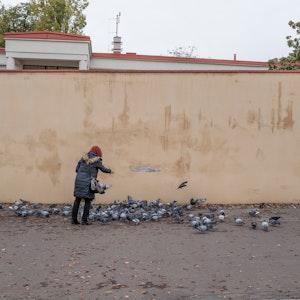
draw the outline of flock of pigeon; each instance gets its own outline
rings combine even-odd
[[[103,223],[107,223],[112,221],[131,222],[137,225],[143,221],[157,221],[162,218],[170,217],[175,221],[180,223],[184,221],[184,216],[187,210],[191,210],[195,204],[187,205],[178,205],[176,201],[174,201],[164,204],[159,199],[150,202],[146,200],[135,200],[129,195],[126,200],[122,201],[117,200],[110,204],[105,204],[91,205],[89,216],[89,219],[93,221],[99,221]],[[17,216],[26,217],[33,216],[33,215],[45,217],[47,218],[53,215],[71,216],[72,209],[72,205],[59,206],[58,204],[52,204],[48,206],[36,204],[30,204],[30,202],[26,200],[21,199],[9,207]],[[207,199],[197,199],[196,203],[204,203]],[[84,207],[80,207],[79,213],[82,214]]]
[[[191,213],[188,214],[189,221],[192,226],[201,232],[204,232],[209,230],[213,230],[216,225],[225,221],[225,213],[224,209],[219,210],[214,207],[206,207],[210,210],[210,214],[203,214],[201,211],[197,217]],[[275,226],[280,225],[280,216],[270,216],[272,217],[262,219],[260,228],[265,231],[269,231],[269,226]],[[247,223],[240,217],[234,217],[233,220],[235,225],[239,226],[243,226]],[[254,217],[259,217],[260,212],[255,210],[249,211],[249,216]],[[250,226],[251,229],[258,229],[258,221],[251,221]],[[217,219],[215,213],[212,212],[217,212]]]
[[[178,205],[176,200],[168,203],[162,203],[159,199],[150,202],[146,200],[135,200],[129,195],[125,201],[117,200],[110,204],[102,205],[91,205],[89,217],[90,221],[97,221],[104,223],[115,221],[131,223],[136,225],[146,221],[157,221],[163,218],[171,218],[174,222],[181,223],[187,223],[200,232],[214,231],[217,225],[225,221],[227,216],[224,209],[204,205],[207,198],[191,198],[189,204],[182,205]],[[38,216],[48,218],[53,215],[59,215],[70,218],[72,210],[72,205],[64,205],[52,204],[47,206],[43,205],[33,204],[26,200],[21,199],[9,207],[16,215],[21,217]],[[279,216],[272,216],[268,218],[263,218],[258,227],[258,217],[260,217],[260,212],[255,210],[251,210],[248,215],[254,220],[249,224],[249,228],[254,229],[260,228],[265,231],[269,231],[269,226],[275,226],[280,225]],[[232,220],[234,225],[243,226],[247,223],[240,217],[234,217]],[[183,189],[187,184],[187,180],[178,186],[178,189]],[[201,208],[201,212],[198,211],[196,216],[195,212],[195,208]],[[261,203],[258,207],[263,208],[265,204]],[[0,204],[0,210],[6,207]],[[82,214],[83,209],[81,206],[80,213]]]
[[[226,217],[224,209],[219,210],[215,207],[201,205],[206,202],[206,198],[191,199],[189,205],[179,205],[174,201],[164,204],[158,199],[151,202],[144,200],[135,200],[129,195],[125,201],[115,201],[111,204],[103,205],[92,205],[89,216],[90,221],[98,221],[102,223],[107,223],[115,221],[132,223],[136,225],[145,221],[157,221],[163,218],[171,218],[174,222],[181,223],[187,222],[194,228],[201,232],[213,231],[217,225],[225,221]],[[72,210],[72,205],[68,205],[60,206],[56,204],[52,204],[47,207],[43,205],[31,204],[25,200],[21,199],[8,208],[13,211],[16,215],[21,217],[38,216],[48,218],[53,215],[60,215],[66,217],[70,217]],[[280,225],[279,216],[273,216],[267,219],[262,219],[260,228],[265,231],[269,231],[269,226],[275,226]],[[232,221],[239,226],[243,226],[247,223],[240,217],[234,217]],[[251,210],[248,215],[253,218],[259,217],[260,212]],[[252,221],[249,227],[253,229],[259,228],[258,221]],[[192,212],[196,207],[204,208],[196,214]],[[0,205],[0,209],[4,209],[4,205]],[[82,214],[83,207],[81,207],[80,212]]]

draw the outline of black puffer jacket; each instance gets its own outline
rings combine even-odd
[[[94,199],[94,194],[90,190],[90,182],[92,177],[97,178],[98,170],[100,170],[105,173],[111,173],[111,169],[106,168],[102,163],[102,158],[93,153],[88,152],[79,161],[76,168],[76,172],[77,174],[75,179],[74,196],[81,198]]]

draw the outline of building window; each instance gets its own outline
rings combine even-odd
[[[78,70],[78,67],[73,67],[57,66],[49,66],[33,65],[23,65],[23,69],[26,70],[65,70],[63,69],[70,70]]]

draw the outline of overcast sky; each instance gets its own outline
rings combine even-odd
[[[89,7],[84,12],[87,17],[87,25],[83,32],[92,38],[92,52],[111,52],[112,46],[111,42],[116,30],[116,15],[121,12],[120,22],[118,26],[118,34],[122,39],[122,53],[131,52],[148,55],[168,55],[170,51],[180,47],[187,49],[191,46],[195,48],[194,54],[201,58],[226,59],[233,59],[235,52],[238,60],[266,61],[271,58],[285,56],[290,52],[286,42],[286,35],[295,35],[295,31],[288,26],[289,20],[300,21],[300,0],[155,0],[89,0]],[[8,0],[2,0],[2,3],[14,5],[26,1]]]

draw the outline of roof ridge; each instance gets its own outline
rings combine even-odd
[[[68,40],[86,40],[90,41],[90,36],[81,35],[77,34],[67,33],[52,31],[46,30],[44,31],[39,31],[19,32],[5,32],[4,34],[4,38],[11,38],[36,39],[49,39]]]

